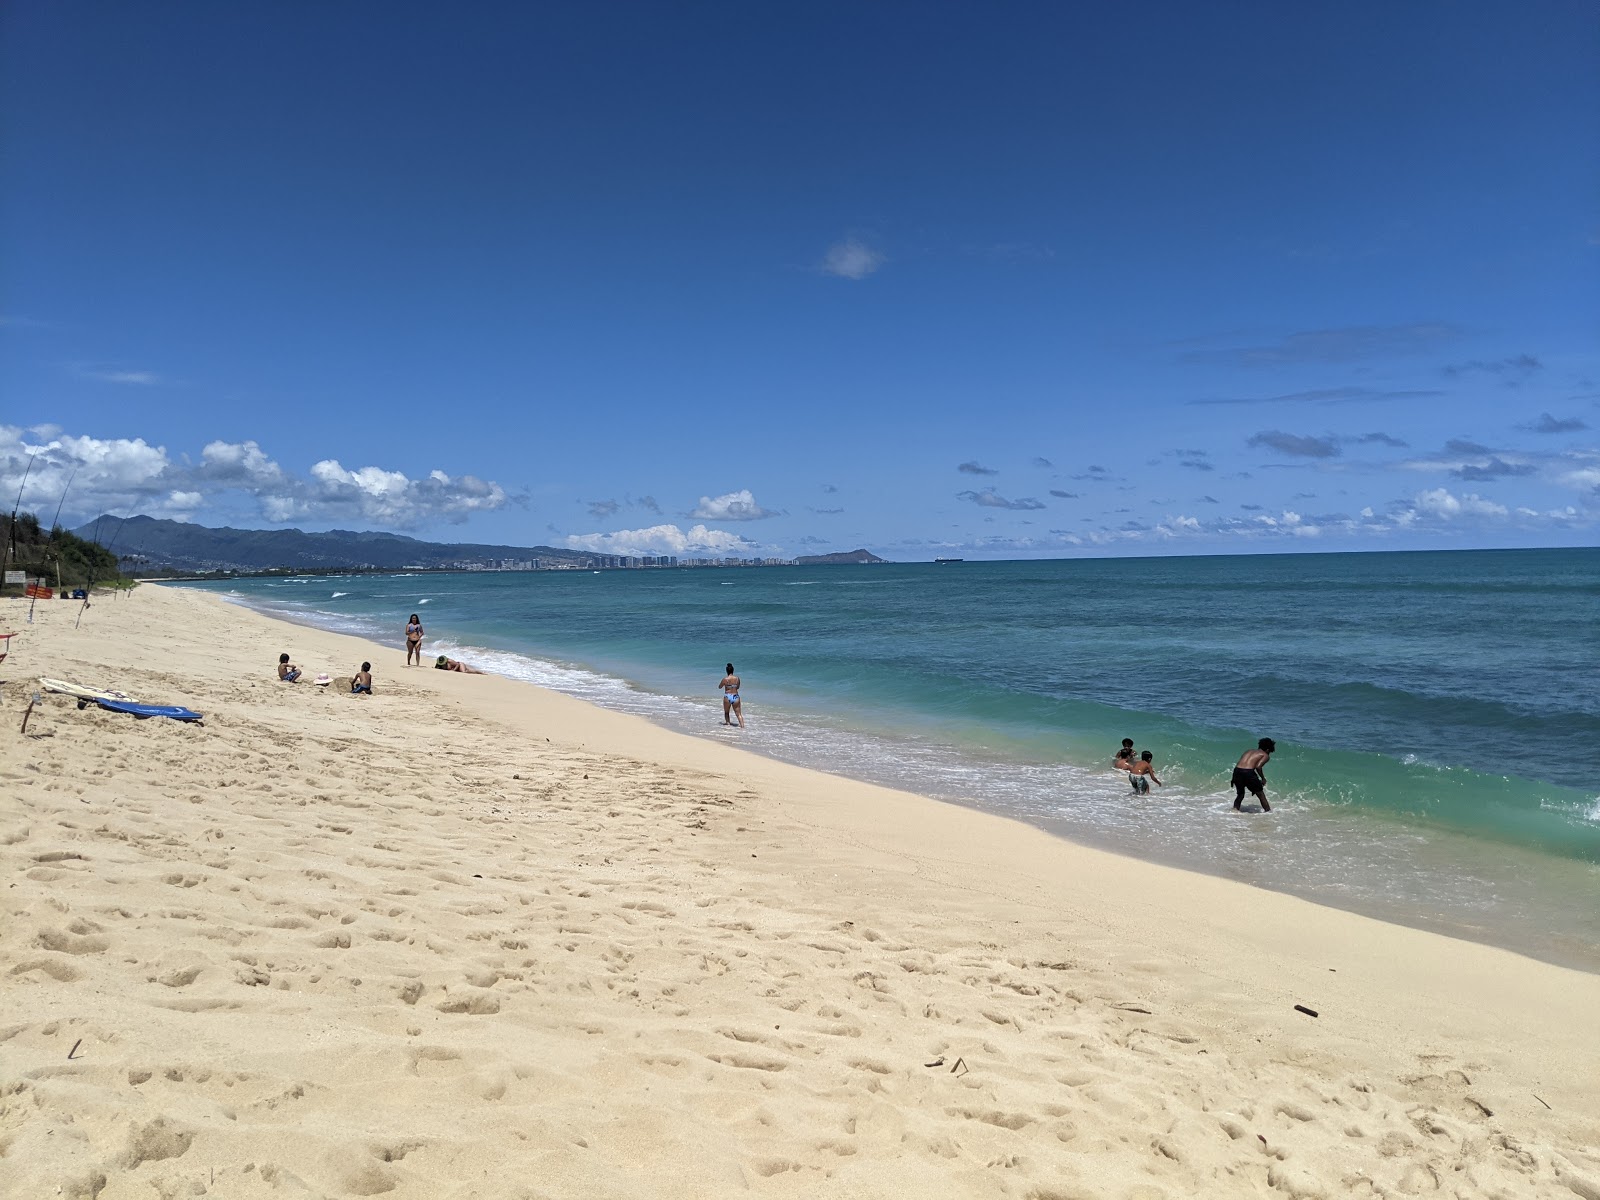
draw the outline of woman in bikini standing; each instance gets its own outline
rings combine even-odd
[[[739,693],[741,680],[735,672],[732,662],[726,665],[726,673],[719,686],[723,694],[724,724],[733,724],[730,715],[737,720],[738,728],[743,728],[742,710]]]
[[[406,629],[405,635],[407,650],[407,658],[406,667],[411,666],[414,657],[417,666],[421,666],[420,649],[424,631],[418,615],[414,612],[410,617]]]

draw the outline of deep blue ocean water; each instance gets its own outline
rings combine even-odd
[[[378,677],[402,667],[401,630],[410,611],[422,614],[431,650],[769,755],[1025,819],[1074,839],[1600,970],[1600,549],[1225,557],[786,568],[257,578],[204,586],[280,616],[394,642],[395,662],[374,664]],[[1264,734],[1279,744],[1267,773],[1273,814],[1236,816],[1226,780],[1238,755]],[[1109,760],[1123,736],[1152,751],[1164,788],[1137,800]],[[730,659],[743,676],[747,731],[724,730],[715,686]]]

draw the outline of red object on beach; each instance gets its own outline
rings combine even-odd
[[[35,584],[30,584],[25,586],[25,598],[31,598],[48,600],[53,598],[53,589],[47,586]]]

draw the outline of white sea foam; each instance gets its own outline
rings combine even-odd
[[[337,591],[332,593],[331,599],[337,599],[341,597],[349,595],[350,593],[341,591]]]

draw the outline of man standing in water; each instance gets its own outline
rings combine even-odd
[[[719,686],[723,693],[724,709],[724,725],[731,725],[730,714],[737,719],[738,726],[742,729],[743,725],[741,703],[739,693],[741,680],[735,672],[733,663],[727,663],[726,673]]]
[[[1275,742],[1270,738],[1261,738],[1256,749],[1248,750],[1242,755],[1233,771],[1231,782],[1237,791],[1233,807],[1235,811],[1242,811],[1242,801],[1247,790],[1254,794],[1260,802],[1263,813],[1271,811],[1265,792],[1265,780],[1263,768],[1275,750]]]

